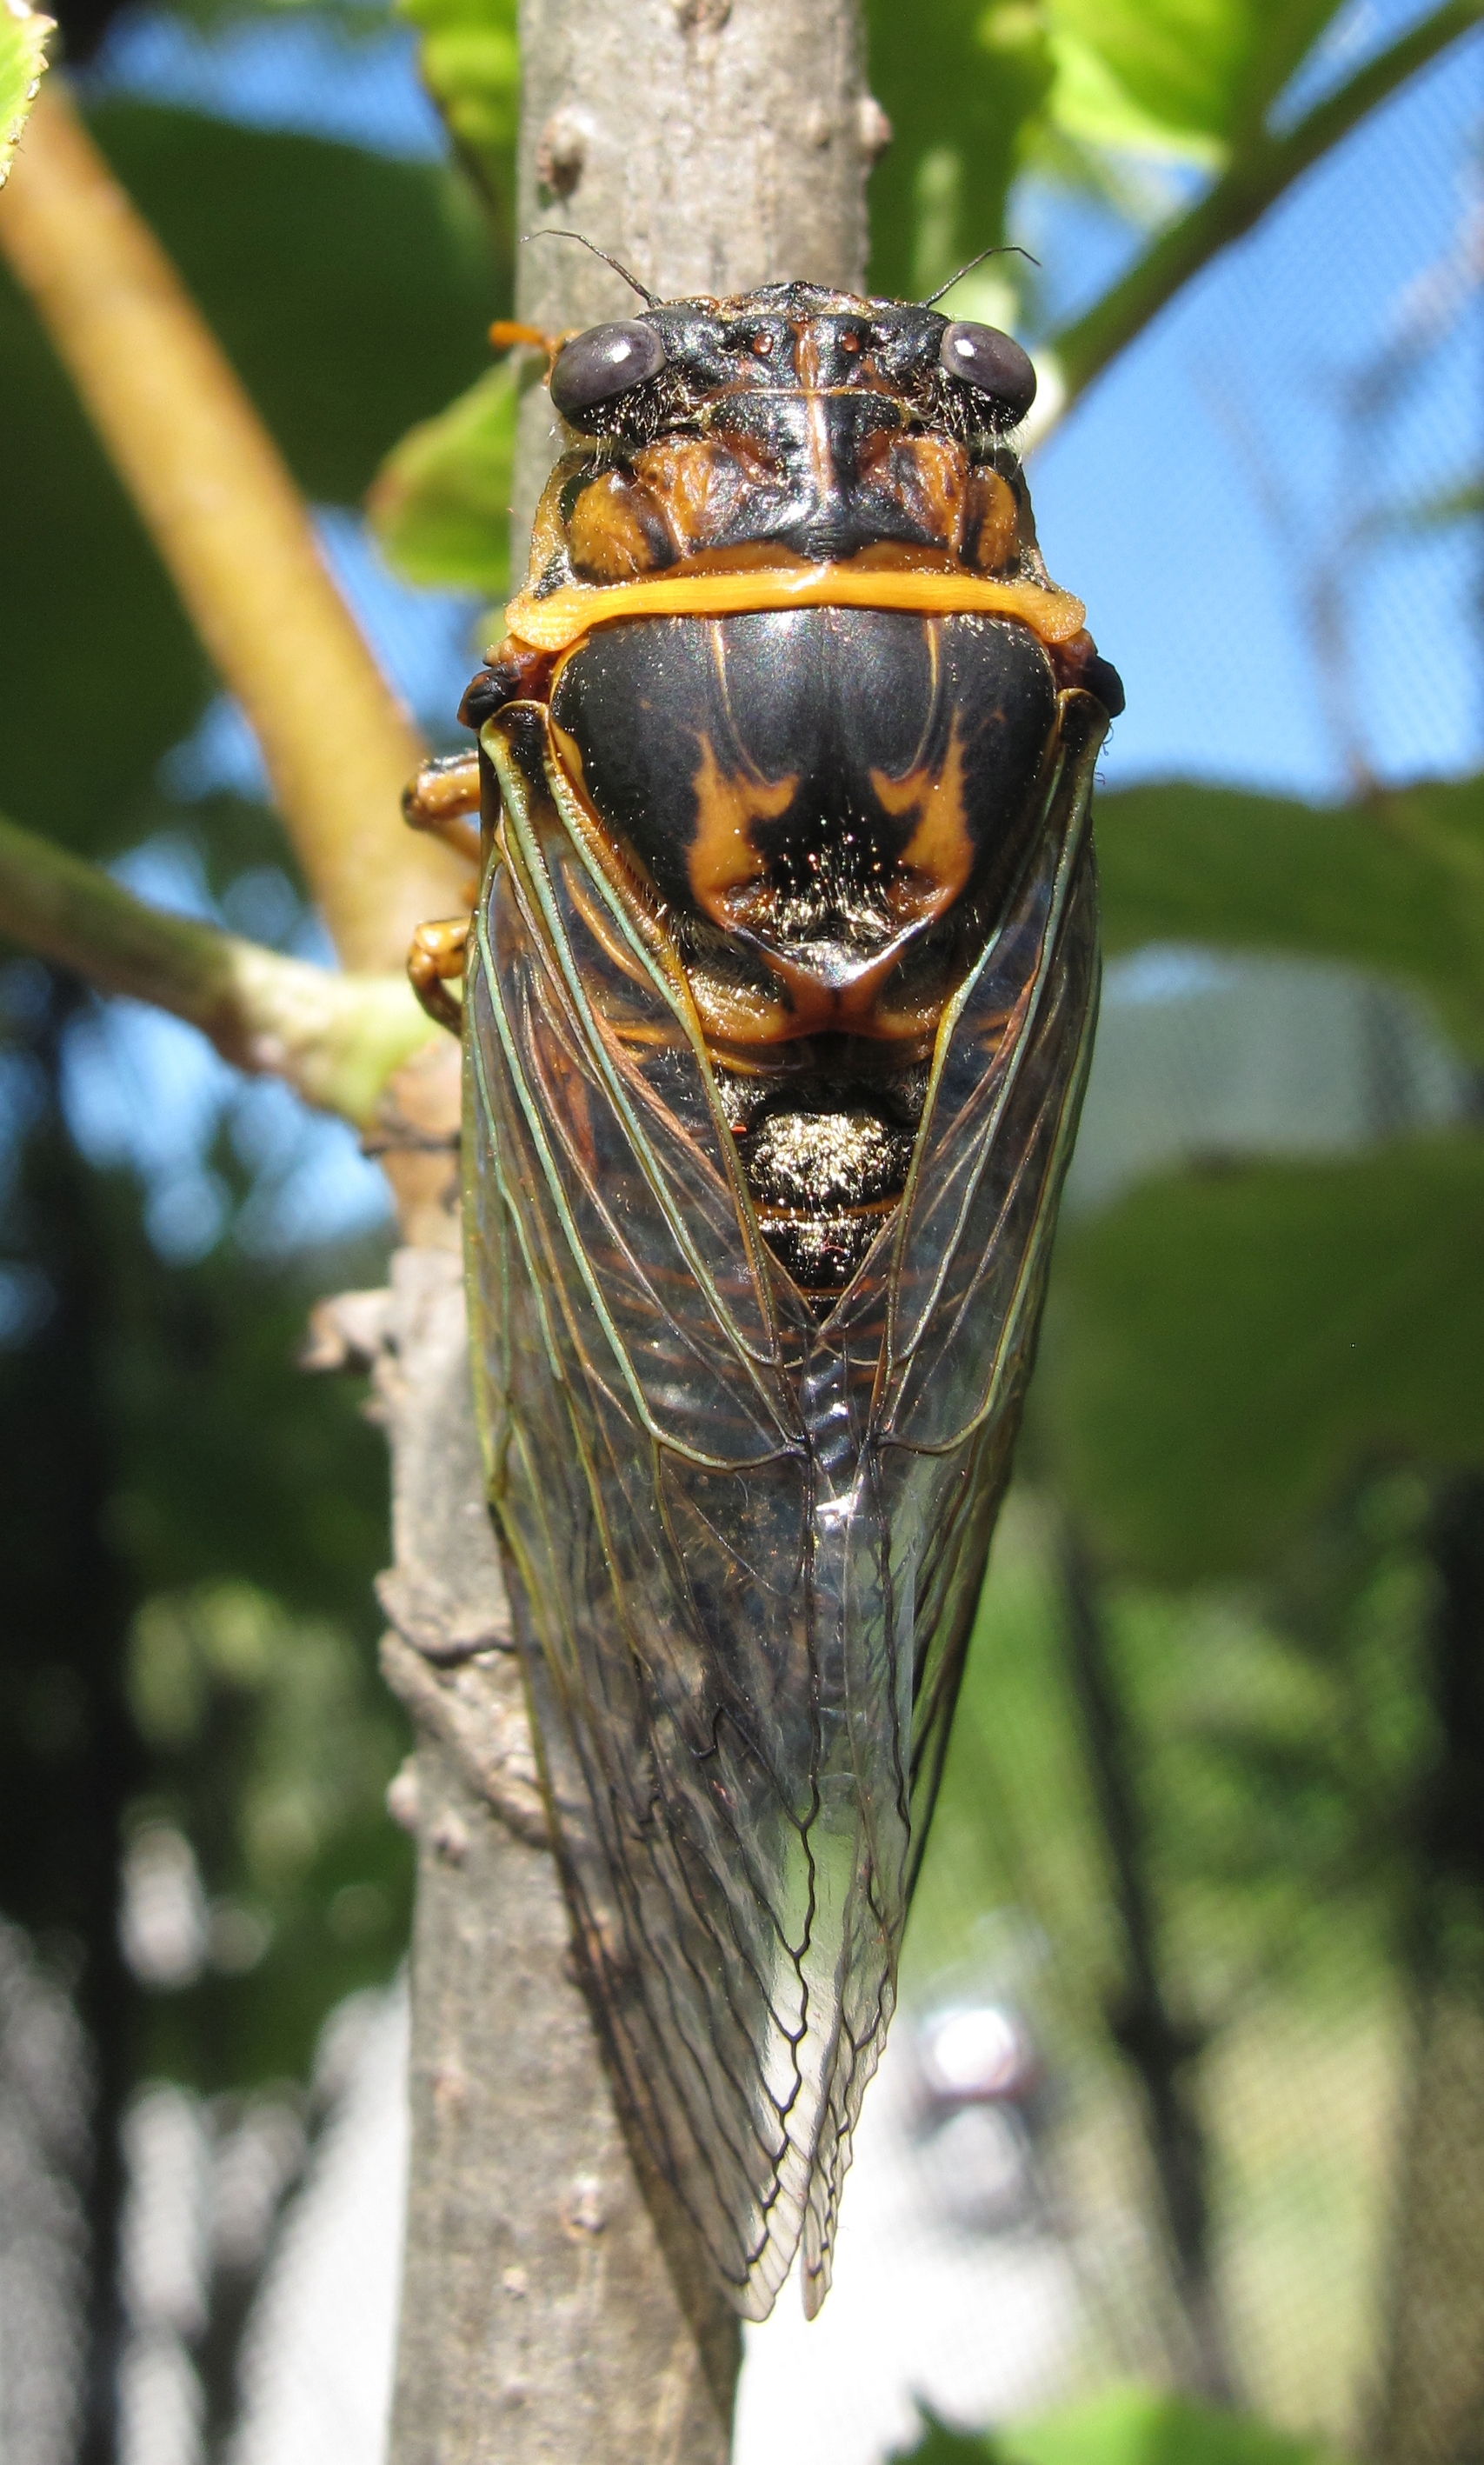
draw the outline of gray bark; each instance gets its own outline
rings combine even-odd
[[[401,1253],[388,1295],[329,1306],[319,1357],[373,1355],[393,1457],[395,1566],[379,1589],[392,1627],[383,1650],[387,1677],[414,1716],[419,1746],[391,1791],[392,1810],[419,1841],[411,2073],[412,2148],[391,2465],[725,2465],[740,2333],[680,2220],[627,2143],[571,1957],[566,1911],[551,1854],[472,1422],[459,1271],[449,1250]],[[864,276],[865,175],[885,125],[864,92],[855,0],[523,0],[520,228],[569,225],[622,258],[657,292],[725,292],[797,274],[857,289]],[[572,244],[543,240],[521,251],[519,314],[551,331],[630,311],[633,298],[609,268]],[[521,534],[558,444],[544,389],[527,395],[516,495]]]

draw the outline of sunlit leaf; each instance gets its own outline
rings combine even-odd
[[[519,110],[520,76],[516,0],[399,0],[399,12],[421,31],[421,71],[486,205],[498,241],[508,248],[513,239],[515,144]]]
[[[7,177],[46,62],[45,48],[48,35],[54,31],[54,21],[31,10],[24,0],[0,0],[0,186]]]
[[[893,122],[894,139],[871,181],[871,283],[878,295],[922,297],[979,251],[1003,239],[1007,193],[1020,157],[1025,130],[1051,84],[1052,63],[1042,13],[1030,0],[941,0],[930,10],[903,9],[897,0],[873,0],[867,13],[871,83]]]
[[[1410,984],[1429,997],[1463,1050],[1484,1058],[1484,778],[1424,783],[1359,806],[1325,811],[1294,800],[1192,785],[1156,786],[1105,795],[1097,803],[1097,832],[1105,941],[1111,951],[1171,940],[1328,957],[1376,968]]]
[[[1070,133],[1092,144],[1134,151],[1179,154],[1211,168],[1224,164],[1236,144],[1260,131],[1266,111],[1336,10],[1332,0],[1047,0],[1056,75],[1050,117]]]
[[[513,369],[508,364],[489,371],[445,411],[413,429],[387,457],[366,504],[371,521],[391,564],[412,583],[477,591],[493,600],[504,597],[509,586],[510,500],[518,392]]]
[[[1171,18],[1164,0],[1150,12],[1120,0],[1103,23],[1093,0],[1065,0],[1087,17],[1068,24],[1063,67],[1044,116],[1042,149],[1054,177],[1057,140],[1074,167],[1079,141],[1090,177],[1150,151],[1148,121],[1169,111],[1170,148],[1220,171],[1179,213],[1163,216],[1148,244],[1109,288],[1050,339],[1046,354],[1057,363],[1063,410],[1219,252],[1251,229],[1301,175],[1419,71],[1471,31],[1477,17],[1473,0],[1447,0],[1318,94],[1311,87],[1311,106],[1276,126],[1274,111],[1331,11],[1315,0],[1290,10],[1283,0],[1253,0],[1245,11],[1180,0],[1191,16]],[[1173,51],[1149,39],[1154,31],[1180,38],[1198,24],[1207,34],[1179,78],[1168,74]]]
[[[1058,31],[1052,43],[1055,73],[1049,116],[1052,125],[1071,138],[1094,147],[1187,162],[1207,172],[1222,167],[1227,148],[1214,131],[1182,118],[1161,118],[1146,110],[1123,83],[1102,51],[1087,41],[1073,28]]]
[[[1248,1571],[1267,1561],[1365,1460],[1403,1458],[1432,1466],[1484,1461],[1484,1139],[1464,1133],[1398,1144],[1345,1164],[1257,1164],[1143,1186],[1106,1214],[1063,1227],[1036,1393],[1037,1433],[1102,1544],[1119,1562],[1175,1582]]]

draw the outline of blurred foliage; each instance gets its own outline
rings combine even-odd
[[[1170,168],[1209,175],[1229,169],[1263,141],[1270,107],[1338,9],[1333,0],[951,0],[929,11],[906,11],[885,0],[869,0],[870,78],[893,122],[896,140],[873,176],[871,280],[886,296],[920,297],[980,250],[1005,241],[1011,184],[1025,170],[1106,195],[1138,222],[1155,222],[1178,209],[1183,192]]]
[[[270,1595],[241,1581],[220,1581],[145,1600],[134,1622],[127,1668],[131,1709],[151,1760],[149,1787],[131,1810],[133,1825],[170,1824],[191,1844],[207,1899],[204,1976],[150,2002],[144,2064],[210,2091],[305,2074],[327,2006],[386,1974],[407,1938],[411,1873],[408,1842],[386,1819],[385,1789],[406,1746],[405,1724],[379,1680],[372,1656],[344,1621],[291,1615]]]
[[[30,9],[24,0],[12,0],[0,19],[0,184],[5,180],[35,90],[45,66],[45,42],[53,21]]]
[[[1484,1233],[1484,1141],[1469,1132],[1389,1144],[1347,1162],[1211,1161],[1194,1171],[1139,1188],[1097,1217],[1065,1225],[1059,1239],[1029,1439],[1112,1562],[1176,1585],[1260,1569],[1368,1462],[1411,1461],[1436,1472],[1484,1459],[1484,1415],[1474,1366],[1482,1356],[1476,1260]],[[1113,952],[1163,940],[1345,961],[1395,978],[1427,995],[1466,1054],[1484,1052],[1484,781],[1431,782],[1336,811],[1213,788],[1148,787],[1099,799],[1098,842],[1105,938]]]
[[[1207,1587],[1192,1593],[1115,1577],[1099,1588],[1105,1682],[1117,1703],[1134,1819],[1132,1850],[1146,1899],[1144,1945],[1183,2044],[1213,2209],[1214,2290],[1229,2325],[1234,2383],[1256,2411],[1347,2436],[1377,2353],[1378,2251],[1386,2221],[1406,2034],[1395,1968],[1420,1888],[1417,1818],[1449,1757],[1448,1711],[1428,1641],[1438,1588],[1429,1552],[1429,1492],[1416,1476],[1393,1472],[1354,1483],[1264,1570],[1262,1587]],[[1136,1962],[1107,1823],[1106,1784],[1074,1666],[1058,1504],[1020,1487],[998,1529],[908,1943],[908,2009],[945,1992],[1011,2000],[1046,2056],[1052,2082],[1034,2128],[1051,2213],[1074,2215],[1089,2300],[1083,2383],[1137,2366],[1179,2377],[1189,2348],[1162,2252],[1144,2083],[1128,2022]]]
[[[1346,1163],[1240,1163],[1142,1186],[1103,1214],[1063,1228],[1037,1388],[1038,1427],[1064,1488],[1114,1561],[1176,1584],[1258,1568],[1328,1500],[1362,1461],[1402,1458],[1437,1468],[1484,1460],[1484,1288],[1476,1269],[1484,1249],[1484,1139],[1465,1133],[1393,1145]]]
[[[1217,2026],[1245,1992],[1302,1977],[1308,1990],[1351,1998],[1375,1988],[1404,1916],[1408,1889],[1408,1811],[1442,1743],[1429,1697],[1424,1629],[1435,1586],[1426,1560],[1427,1485],[1395,1471],[1351,1483],[1268,1567],[1262,1593],[1211,1586],[1190,1594],[1122,1577],[1103,1587],[1109,1667],[1139,1765],[1143,1847],[1162,1933],[1204,2025]],[[1073,1686],[1052,1508],[1024,1488],[1013,1495],[995,1544],[927,1857],[912,1958],[922,1969],[948,1956],[969,1908],[1016,1905],[1057,1948],[1057,1983],[1076,2040],[1091,2045],[1119,1991],[1119,1958],[1104,1840]]]
[[[307,1380],[294,1363],[307,1307],[326,1284],[369,1283],[381,1272],[381,1241],[270,1258],[238,1243],[255,1218],[251,1179],[225,1135],[207,1160],[228,1209],[218,1242],[192,1264],[166,1263],[146,1235],[144,1193],[130,1174],[89,1167],[68,1125],[69,1069],[96,1008],[81,988],[27,958],[0,969],[0,1588],[6,1603],[6,1651],[0,1662],[0,1909],[26,1926],[76,1998],[91,2044],[94,2372],[105,2393],[116,2349],[123,2120],[141,2079],[163,2072],[206,2092],[304,2079],[329,2007],[349,1988],[388,1978],[405,1943],[412,1860],[380,1802],[405,1731],[376,1675],[370,1578],[385,1555],[385,1455],[349,1382]],[[174,1954],[141,1961],[150,1894],[174,1873]],[[227,2390],[252,2277],[211,2314]]]
[[[302,2074],[328,2005],[343,1990],[388,1974],[405,1939],[410,1863],[405,1840],[387,1821],[381,1796],[405,1742],[404,1722],[375,1675],[378,1617],[369,1584],[386,1552],[386,1450],[362,1414],[355,1381],[306,1378],[295,1363],[309,1304],[327,1286],[377,1278],[380,1240],[270,1262],[243,1254],[231,1228],[251,1198],[247,1176],[224,1139],[210,1161],[233,1202],[220,1239],[194,1264],[166,1263],[145,1237],[133,1177],[87,1168],[71,1144],[57,1097],[73,1007],[47,1001],[47,972],[28,961],[9,970],[8,1120],[12,1133],[0,1214],[0,1277],[11,1303],[11,1338],[0,1349],[0,1444],[11,1471],[0,1514],[0,1574],[7,1601],[7,1651],[0,1674],[0,1907],[43,1936],[84,1943],[97,1925],[91,1827],[115,1805],[130,1826],[167,1820],[191,1843],[210,1897],[247,1913],[218,1967],[180,1991],[150,1999],[148,2025],[132,2028],[133,2059],[208,2088]]]
[[[1425,782],[1348,807],[1322,810],[1290,799],[1185,784],[1143,787],[1099,796],[1096,810],[1104,944],[1111,954],[1165,940],[1351,961],[1408,983],[1429,999],[1462,1051],[1484,1062],[1484,777]]]
[[[1092,145],[1172,154],[1209,169],[1224,169],[1263,131],[1272,105],[1319,35],[1339,12],[1338,0],[1048,0],[1057,74],[1051,113],[1062,129]]]
[[[889,2465],[1334,2465],[1329,2451],[1163,2391],[1130,2387],[1034,2424],[979,2436],[955,2432],[923,2409],[924,2436],[912,2450],[896,2452]]]

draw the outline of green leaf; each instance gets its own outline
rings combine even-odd
[[[1460,1047],[1476,1059],[1484,1058],[1484,778],[1425,783],[1351,808],[1321,810],[1296,801],[1187,784],[1141,788],[1098,797],[1096,820],[1105,943],[1112,952],[1170,939],[1350,961],[1405,981],[1432,1000]]]
[[[1072,139],[1094,147],[1191,163],[1201,169],[1215,171],[1223,166],[1227,150],[1219,135],[1204,123],[1204,113],[1193,122],[1181,116],[1163,116],[1146,110],[1120,78],[1101,48],[1087,42],[1074,25],[1058,28],[1052,44],[1055,74],[1048,117],[1053,126]]]
[[[494,600],[504,598],[509,587],[511,477],[519,394],[513,366],[508,363],[488,372],[443,412],[412,429],[383,464],[366,503],[369,517],[391,565],[414,584],[476,590]]]
[[[1116,2391],[1033,2427],[1007,2434],[1007,2454],[1012,2465],[1325,2465],[1331,2454],[1313,2443],[1163,2391],[1130,2387]]]
[[[398,12],[420,29],[422,74],[483,200],[500,253],[508,253],[514,240],[515,148],[521,90],[516,0],[398,0]]]
[[[1056,74],[1049,117],[1068,134],[1096,145],[1183,157],[1212,169],[1224,165],[1244,136],[1259,133],[1267,109],[1335,11],[1336,0],[1047,0]]]
[[[1267,1564],[1365,1460],[1403,1458],[1432,1467],[1484,1462],[1484,1139],[1463,1134],[1401,1144],[1343,1165],[1265,1164],[1145,1185],[1106,1214],[1065,1226],[1058,1247],[1034,1408],[1037,1434],[1103,1549],[1119,1564],[1174,1583],[1248,1573]]]
[[[169,254],[236,367],[306,495],[342,504],[359,500],[386,453],[411,424],[435,412],[488,365],[488,322],[507,307],[508,272],[493,259],[484,227],[458,173],[441,167],[390,160],[357,147],[275,132],[239,129],[188,113],[113,103],[92,117],[93,132]]]
[[[1211,123],[1183,132],[1186,150],[1224,167],[1223,173],[1185,212],[1163,222],[1138,258],[1099,299],[1050,340],[1046,355],[1058,363],[1064,410],[1215,255],[1248,231],[1293,184],[1410,78],[1477,26],[1480,0],[1445,0],[1325,95],[1295,123],[1277,133],[1270,125],[1270,107],[1307,51],[1323,18],[1308,7],[1288,11],[1285,0],[1265,0],[1246,17],[1244,46],[1206,64],[1212,72],[1203,98],[1191,88],[1182,104],[1148,56],[1119,59],[1092,44],[1102,78],[1102,101],[1111,115],[1082,152],[1089,175],[1117,164],[1119,146],[1145,147],[1147,107],[1122,86],[1119,69],[1141,81],[1157,108]],[[1076,157],[1076,136],[1057,123],[1059,82],[1046,117],[1046,159],[1054,175],[1057,141]],[[1141,10],[1129,22],[1139,28],[1166,22],[1161,11],[1148,20]],[[1229,34],[1232,24],[1213,11],[1208,24]],[[1076,93],[1088,87],[1085,76],[1067,108],[1075,117]]]
[[[53,20],[31,10],[24,0],[0,0],[0,187],[5,183],[46,62],[45,41],[55,29]]]
[[[1050,88],[1052,66],[1042,11],[1029,0],[938,0],[930,10],[905,9],[896,0],[869,0],[868,33],[871,81],[893,123],[894,141],[872,176],[870,279],[879,296],[923,296],[981,250],[1003,240],[1007,192],[1021,157],[1029,125]]]

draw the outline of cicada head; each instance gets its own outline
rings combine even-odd
[[[706,441],[737,458],[738,494],[750,491],[753,519],[712,544],[767,540],[810,559],[846,557],[885,539],[931,547],[946,545],[944,491],[978,459],[1014,466],[1006,443],[1033,402],[1037,380],[1029,355],[1009,335],[912,304],[858,298],[807,282],[772,284],[727,300],[684,299],[571,336],[557,354],[549,381],[553,404],[572,431],[633,452],[670,440]],[[1013,508],[991,488],[973,512],[975,561],[995,568],[1005,565],[1015,532]],[[682,456],[686,468],[704,471],[712,456]],[[934,455],[932,439],[960,451]],[[901,457],[907,439],[921,445]]]
[[[615,321],[568,337],[558,353],[550,379],[553,404],[576,433],[638,440],[699,417],[713,399],[838,390],[907,400],[923,418],[955,433],[1005,434],[1027,415],[1036,393],[1036,375],[1029,355],[1009,335],[986,325],[946,318],[928,306],[865,298],[798,281],[773,284],[721,300],[702,297],[654,304],[634,320]]]

